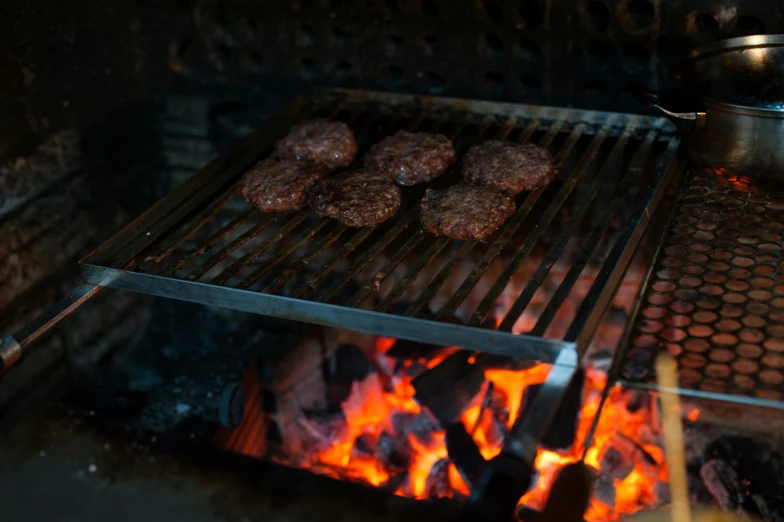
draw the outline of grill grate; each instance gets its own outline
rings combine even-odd
[[[335,89],[298,99],[254,134],[244,140],[85,259],[82,266],[87,281],[103,285],[426,342],[458,346],[553,363],[560,349],[590,338],[613,294],[666,183],[678,168],[673,159],[678,142],[666,120],[641,116]],[[516,213],[486,242],[462,242],[428,236],[418,225],[418,202],[426,187],[404,188],[404,204],[396,217],[376,227],[350,229],[335,222],[319,219],[308,210],[278,215],[263,214],[248,207],[234,192],[234,185],[244,170],[266,154],[296,121],[315,116],[345,120],[355,131],[362,152],[375,142],[398,129],[443,133],[452,138],[459,155],[473,144],[489,139],[536,142],[552,152],[560,169],[557,179],[547,187],[518,196]],[[458,181],[457,166],[428,186],[444,187]],[[584,276],[592,282],[580,295],[577,283]],[[551,296],[544,304],[536,301],[542,293]],[[559,312],[568,321],[553,321]],[[576,311],[567,308],[568,303],[578,303]]]
[[[748,191],[742,180],[734,179],[725,172],[699,171],[693,174],[684,188],[640,303],[621,376],[628,383],[650,383],[653,379],[653,361],[659,350],[666,349],[678,359],[680,386],[686,394],[784,408],[784,264],[781,255],[784,233],[784,196],[760,195]]]

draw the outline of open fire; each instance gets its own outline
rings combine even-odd
[[[450,458],[445,432],[415,400],[412,382],[414,366],[434,367],[455,350],[448,350],[422,365],[422,361],[407,361],[401,364],[384,355],[395,339],[377,339],[373,372],[353,383],[350,394],[341,404],[342,414],[338,423],[320,418],[300,418],[297,438],[295,450],[273,455],[274,460],[338,478],[363,482],[406,496],[423,499],[469,495],[469,482]],[[652,395],[615,388],[606,404],[585,461],[596,470],[596,487],[586,520],[612,520],[644,508],[655,508],[667,502],[667,471],[659,441],[657,412]],[[488,460],[500,451],[504,436],[519,412],[526,387],[543,382],[549,369],[546,364],[520,370],[486,369],[483,389],[460,417],[460,421],[476,443],[483,457]],[[535,463],[539,473],[534,486],[520,501],[536,510],[543,506],[551,482],[560,467],[581,458],[585,439],[597,409],[606,378],[602,370],[588,369],[575,443],[570,448],[554,451],[540,450]],[[284,438],[284,448],[292,444]],[[689,416],[699,415],[695,409]]]
[[[456,400],[448,395],[447,402],[460,403],[459,411],[446,422],[418,393],[414,380],[460,351],[454,348],[400,357],[390,355],[396,339],[349,334],[350,340],[333,333],[332,348],[312,346],[285,350],[284,361],[273,361],[275,382],[261,385],[276,390],[278,404],[274,411],[259,404],[249,403],[245,418],[254,425],[243,426],[218,444],[244,454],[269,458],[283,464],[342,479],[366,483],[398,495],[421,499],[468,496],[477,465],[499,453],[508,431],[526,404],[526,390],[545,381],[550,366],[542,364],[509,369],[480,364],[474,356],[467,361],[482,369],[467,399]],[[593,496],[585,518],[589,521],[611,521],[643,509],[654,509],[668,503],[667,472],[660,436],[655,394],[615,387],[608,398],[586,456],[586,463],[596,471]],[[535,483],[519,502],[530,508],[541,510],[554,477],[562,466],[582,458],[585,441],[598,408],[607,375],[598,367],[587,367],[578,419],[569,427],[571,444],[557,448],[539,449],[535,464]],[[354,367],[338,379],[343,389],[339,399],[329,398],[330,378],[323,375],[325,353],[334,358],[334,347],[352,345],[365,368],[359,371]],[[472,469],[466,469],[464,457],[449,444],[449,435],[457,420],[461,432],[475,443]],[[594,342],[600,346],[616,346],[623,327],[613,323],[601,325]],[[627,310],[638,284],[631,277],[615,298],[619,310]],[[518,334],[532,329],[538,317],[524,313],[512,329]],[[593,278],[590,268],[575,284],[578,295],[587,293]],[[437,388],[465,395],[465,391],[449,379],[430,384]],[[271,431],[262,423],[278,425],[272,445],[260,441],[260,433]],[[499,298],[500,309],[509,309],[515,287]],[[567,299],[557,315],[572,316],[577,306]],[[558,336],[565,321],[554,320],[548,333]],[[534,304],[547,304],[547,291],[535,297]],[[699,413],[696,409],[688,414],[693,421]],[[245,391],[250,398],[257,394]]]

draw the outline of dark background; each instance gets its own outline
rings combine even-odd
[[[376,1],[328,0],[269,1],[257,0],[119,0],[108,2],[85,0],[74,2],[5,0],[0,7],[0,68],[3,80],[0,93],[0,159],[29,154],[36,143],[53,130],[69,127],[85,128],[103,122],[107,114],[133,103],[149,103],[152,96],[175,92],[210,93],[223,99],[210,109],[217,113],[249,105],[269,103],[271,94],[287,97],[306,84],[326,84],[630,111],[638,109],[623,91],[628,81],[639,81],[655,88],[666,83],[666,63],[694,46],[729,36],[779,31],[783,7],[777,1],[579,0],[380,0]]]

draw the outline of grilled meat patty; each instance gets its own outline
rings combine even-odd
[[[521,192],[534,190],[550,183],[557,176],[553,158],[547,150],[530,143],[519,144],[497,141],[489,141],[471,148],[464,157],[462,163],[462,171],[465,182],[475,185],[491,186],[515,196]]]
[[[282,158],[300,160],[310,160],[319,162],[331,168],[335,168],[349,165],[353,160],[357,151],[357,145],[355,137],[350,127],[342,122],[330,122],[324,119],[313,119],[293,127],[287,136],[281,139],[276,146],[277,155]]]
[[[364,169],[321,181],[311,188],[308,204],[319,216],[332,218],[349,227],[362,227],[380,223],[395,215],[401,206],[401,189],[393,184],[387,173]]]
[[[491,187],[458,184],[444,190],[427,190],[420,204],[420,220],[423,227],[432,234],[460,240],[484,240],[515,212],[515,201],[510,195]]]
[[[266,212],[282,212],[301,209],[307,204],[307,191],[318,181],[327,177],[330,170],[324,165],[311,161],[299,161],[274,158],[262,161],[245,173],[238,186],[238,192],[245,200],[259,209]]]
[[[424,133],[413,133],[405,131],[400,131],[387,137],[373,146],[364,158],[364,167],[388,172],[397,183],[406,186],[427,182],[443,174],[454,160],[455,156],[455,151],[451,141],[444,135]]]

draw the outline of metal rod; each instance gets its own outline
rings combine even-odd
[[[207,260],[189,274],[186,279],[193,280],[198,280],[211,269],[246,243],[258,235],[270,224],[275,220],[283,219],[283,217],[270,214],[263,214],[258,223],[223,248],[211,258]]]
[[[319,301],[326,302],[332,300],[337,293],[381,252],[408,228],[419,215],[419,208],[413,207],[407,214],[374,245],[364,252],[351,268],[319,297]],[[457,138],[467,125],[461,124],[449,135],[453,140]],[[477,138],[483,134],[489,125],[489,124],[480,128]],[[441,178],[447,177],[447,174]]]
[[[363,269],[382,251],[386,248],[405,230],[411,225],[418,216],[418,209],[414,208],[409,211],[405,216],[376,243],[367,250],[357,259],[352,267],[319,297],[318,301],[328,302],[351,280]]]
[[[606,136],[605,132],[600,130],[596,135],[584,153],[580,161],[542,215],[538,219],[534,227],[527,236],[524,242],[505,267],[502,273],[495,281],[468,321],[472,324],[481,324],[484,318],[520,266],[571,193],[593,160]]]
[[[200,269],[189,275],[189,279],[193,279],[197,280],[216,264],[228,255],[241,246],[244,242],[235,241],[230,245],[234,250],[229,249],[228,247],[217,256],[200,267]],[[352,111],[346,121],[353,122],[362,114],[362,109],[358,108]],[[327,119],[333,119],[340,113],[340,109],[334,108],[327,112]],[[255,235],[250,232],[241,236],[241,239],[249,240]],[[254,227],[253,231],[259,233],[269,221],[262,221],[264,226],[258,227]],[[377,115],[371,114],[369,118],[369,126],[377,119]],[[250,258],[251,261],[256,258]]]
[[[404,312],[404,315],[411,317],[416,316],[420,311],[424,305],[428,303],[441,287],[448,278],[477,244],[477,241],[464,241],[456,252],[450,258],[448,262],[439,272],[436,276]]]
[[[414,281],[424,268],[428,264],[436,258],[445,247],[449,244],[450,240],[442,237],[437,239],[430,247],[415,263],[404,277],[400,279],[396,285],[387,293],[381,301],[374,309],[377,311],[387,311],[392,305],[405,291]]]
[[[601,134],[596,136],[582,156],[577,168],[571,173],[544,215],[538,220],[536,225],[500,276],[495,282],[471,318],[471,322],[475,324],[481,324],[482,319],[474,320],[481,314],[483,318],[505,286],[534,245],[539,236],[544,230],[543,221],[549,221],[560,206],[560,201],[566,198],[573,188],[592,159],[593,155],[603,139]],[[504,246],[503,244],[496,244],[476,268],[446,305],[438,314],[452,315],[485,272]],[[565,146],[568,151],[559,159],[563,163],[582,133],[582,129],[579,125],[573,131]],[[529,194],[529,198],[533,197],[533,201],[524,212],[530,212],[534,204],[546,189],[543,187]]]
[[[410,316],[416,316],[422,308],[438,291],[444,283],[465,258],[479,242],[475,241],[464,241],[459,248],[457,252],[451,256],[449,261],[439,272],[435,277],[405,311],[403,315]],[[501,237],[505,236],[510,229],[512,235],[519,224],[527,215],[527,211],[522,211],[518,209],[516,215],[504,225]],[[533,134],[539,125],[539,121],[533,121],[528,123],[521,133],[518,139],[522,143],[526,143]]]
[[[420,228],[406,241],[374,276],[362,286],[360,290],[344,304],[348,307],[356,307],[372,292],[377,289],[377,285],[386,278],[411,251],[425,238],[425,234],[424,230]]]
[[[211,284],[223,285],[231,278],[274,245],[289,233],[305,221],[311,215],[307,210],[303,210],[289,216],[289,218],[277,232],[254,248],[244,254],[240,259],[236,261],[212,279]],[[194,280],[199,279],[189,276],[189,280]],[[202,276],[204,270],[200,270]]]
[[[366,239],[374,232],[375,227],[364,227],[356,232],[338,253],[339,254],[323,265],[323,267],[298,286],[292,293],[291,297],[301,298],[306,294],[315,289],[316,285],[341,261],[349,255]]]
[[[656,131],[651,131],[633,158],[630,167],[625,174],[612,200],[601,214],[577,257],[572,263],[569,270],[538,319],[532,331],[534,335],[543,335],[561,305],[565,300],[591,256],[596,252],[596,248],[612,218],[619,206],[622,199],[628,195],[628,190],[634,182],[639,182],[639,177],[642,173],[642,169],[647,162],[654,141],[657,135]],[[515,319],[523,312],[521,308]],[[507,317],[511,317],[511,313]]]
[[[632,217],[621,232],[609,255],[605,260],[585,299],[581,304],[572,323],[567,331],[565,338],[571,341],[576,341],[581,355],[587,347],[609,302],[612,298],[647,227],[670,182],[677,173],[682,171],[684,164],[680,161],[671,161],[680,142],[676,138],[672,138],[656,170],[654,181],[650,184],[646,196],[639,199]]]
[[[21,358],[26,348],[49,330],[65,317],[98,292],[103,287],[95,284],[85,284],[76,288],[50,308],[19,330],[12,336],[6,336],[0,337],[0,373],[8,369]]]
[[[259,267],[254,273],[241,283],[240,288],[248,288],[269,271]],[[366,120],[363,125],[365,127],[364,131],[361,131],[361,135],[366,136],[372,126],[378,119],[378,114],[371,114]],[[322,220],[313,224],[311,230],[303,233],[303,236],[312,237],[319,230],[323,227],[326,221]],[[387,129],[398,123],[401,118],[396,118],[374,134],[384,134]],[[415,128],[420,125],[423,118],[419,117],[410,124]],[[352,117],[352,121],[356,120],[358,116],[356,114]],[[276,266],[280,260],[272,265],[270,268]],[[217,283],[219,284],[226,284],[225,283]],[[290,277],[294,275],[292,273]],[[290,253],[289,251],[286,255]]]
[[[528,194],[524,202],[503,228],[501,233],[482,259],[463,282],[455,293],[439,311],[437,315],[437,320],[446,320],[451,319],[457,309],[473,289],[478,282],[526,217],[544,192],[544,187]],[[565,144],[556,156],[556,165],[559,166],[563,163],[582,134],[584,127],[579,125],[571,133]],[[551,127],[539,144],[544,148],[548,147],[560,131],[560,122]]]
[[[292,253],[330,223],[328,220],[320,220],[316,225],[305,230],[284,245],[270,258],[261,263],[257,268],[237,285],[238,288],[245,289],[250,287],[281,263]],[[225,284],[217,282],[214,284]]]
[[[565,349],[575,350],[574,343],[492,331],[448,323],[436,323],[432,321],[345,307],[312,301],[306,301],[280,296],[198,282],[166,278],[149,274],[83,264],[82,268],[84,279],[90,283],[123,290],[271,316],[297,321],[347,329],[445,346],[463,346],[469,349],[497,355],[554,363],[559,353]]]
[[[630,339],[634,330],[635,320],[644,305],[644,297],[648,289],[653,274],[656,268],[656,262],[651,262],[646,269],[634,300],[627,322],[607,373],[607,380],[601,396],[600,401],[588,432],[585,439],[582,460],[584,460],[592,442],[600,417],[603,408],[612,387],[616,385],[616,381],[630,345]],[[664,241],[675,213],[673,209],[660,235],[657,239],[653,259],[657,259],[664,245]]]
[[[287,283],[293,276],[297,274],[307,266],[320,255],[349,228],[339,223],[330,233],[323,237],[319,243],[313,247],[313,249],[308,255],[297,261],[291,266],[285,269],[281,275],[261,290],[264,293],[275,293],[279,288]]]
[[[124,266],[172,226],[236,179],[262,156],[282,134],[288,126],[285,122],[298,118],[303,112],[307,112],[306,98],[298,98],[295,102],[279,113],[272,117],[267,126],[252,133],[232,147],[229,151],[217,158],[197,174],[188,180],[88,256],[85,262],[98,261],[105,266]]]
[[[619,160],[628,143],[629,138],[634,132],[634,127],[627,127],[622,136],[616,143],[604,164],[591,183],[587,193],[576,201],[568,223],[556,239],[546,255],[538,265],[533,275],[529,278],[523,290],[508,311],[499,328],[505,331],[509,331],[527,307],[539,287],[549,272],[555,262],[579,226],[583,217],[597,195],[605,185],[607,179]]]
[[[346,306],[357,306],[373,291],[377,289],[379,283],[389,275],[402,261],[408,253],[419,245],[426,237],[424,230],[420,228],[409,239],[389,260],[375,276],[365,283],[359,291],[347,302]],[[441,177],[441,184],[447,179],[454,170],[454,166],[446,173]],[[502,128],[498,134],[506,135],[512,129],[506,130]],[[479,135],[483,135],[486,130],[490,125],[488,122]]]
[[[192,260],[208,252],[223,238],[227,236],[237,228],[254,216],[258,212],[255,208],[248,210],[234,219],[221,229],[212,235],[208,240],[197,245],[170,267],[165,276],[171,276],[182,269]]]
[[[166,238],[155,251],[151,253],[143,260],[138,269],[144,272],[158,264],[191,237],[206,224],[213,219],[216,214],[235,196],[234,188],[233,186],[226,190],[223,196],[214,204],[209,206],[200,214],[192,219],[188,226],[184,225],[178,228],[175,233]]]

